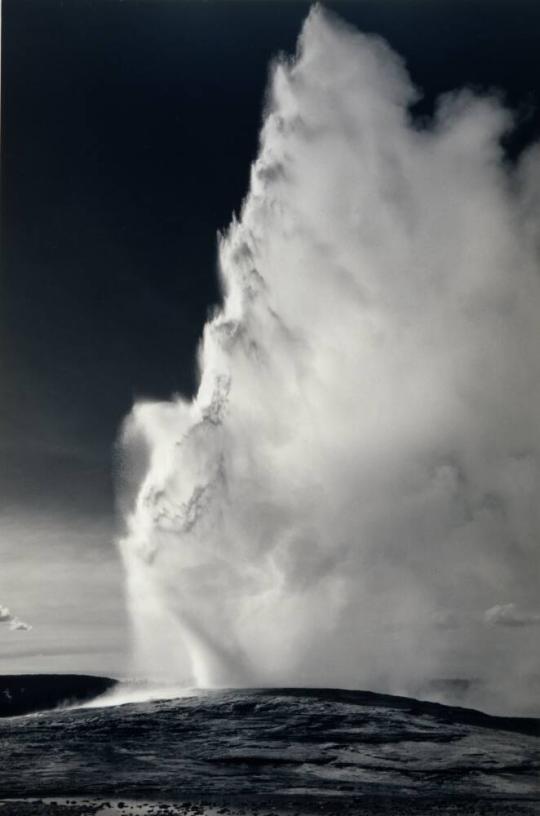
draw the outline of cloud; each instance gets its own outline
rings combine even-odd
[[[509,603],[504,605],[496,605],[487,610],[484,614],[484,622],[492,626],[521,627],[536,625],[540,625],[540,613],[536,613],[522,610],[514,603]]]
[[[31,625],[23,621],[11,613],[8,607],[0,605],[0,624],[4,623],[7,624],[10,631],[28,631],[32,629]]]
[[[150,674],[157,665],[199,684],[325,684],[407,691],[434,677],[483,676],[498,683],[501,641],[480,624],[483,613],[502,594],[532,604],[540,583],[540,511],[540,283],[537,234],[540,221],[540,153],[531,151],[513,167],[505,159],[500,141],[513,119],[496,98],[459,90],[440,99],[430,125],[414,123],[409,110],[418,96],[400,58],[381,39],[364,36],[318,9],[308,15],[295,59],[278,61],[272,73],[258,156],[242,211],[218,244],[224,303],[206,325],[199,355],[200,387],[194,401],[137,402],[125,426],[124,443],[133,458],[123,551],[139,662]],[[509,694],[521,670],[540,671],[540,655],[532,653],[524,633],[508,644]],[[458,610],[460,625],[437,610]]]
[[[9,628],[13,631],[29,631],[33,628],[31,625],[17,618],[13,618],[9,624]]]

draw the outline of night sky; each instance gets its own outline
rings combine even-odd
[[[112,541],[114,446],[120,424],[136,398],[192,394],[196,383],[195,352],[207,314],[219,298],[216,271],[216,233],[226,228],[248,189],[250,163],[255,158],[270,60],[280,51],[292,52],[309,2],[213,2],[174,0],[3,0],[2,17],[2,211],[0,333],[1,398],[0,415],[0,599],[34,624],[32,632],[0,635],[0,653],[28,669],[36,655],[81,654],[62,667],[89,667],[81,657],[99,640],[100,665],[115,668],[124,631],[119,566]],[[362,30],[380,34],[404,58],[415,82],[426,94],[413,112],[420,119],[429,115],[436,95],[464,85],[483,90],[496,89],[517,112],[519,126],[507,144],[510,162],[526,143],[539,137],[540,8],[536,2],[458,2],[454,0],[379,0],[326,4]]]

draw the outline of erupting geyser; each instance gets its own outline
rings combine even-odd
[[[425,678],[464,676],[488,680],[518,708],[517,678],[533,679],[540,666],[533,644],[540,618],[535,610],[540,574],[540,284],[538,242],[540,187],[540,151],[531,148],[514,168],[505,163],[499,139],[512,119],[496,100],[462,92],[443,98],[429,128],[413,124],[408,109],[417,97],[400,60],[381,40],[361,35],[316,8],[304,24],[296,59],[275,64],[257,159],[242,212],[218,245],[224,304],[206,325],[200,352],[200,386],[195,399],[137,403],[124,427],[123,442],[135,490],[126,500],[126,536],[121,540],[138,660],[144,671],[200,685],[326,684],[413,692]],[[493,610],[513,608],[511,625]]]

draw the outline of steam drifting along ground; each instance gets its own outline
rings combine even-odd
[[[200,685],[327,684],[408,692],[428,678],[466,676],[488,684],[484,705],[498,711],[533,711],[540,658],[533,646],[538,633],[540,440],[540,278],[539,274],[540,150],[531,147],[513,168],[505,162],[499,139],[513,121],[496,99],[461,90],[440,100],[433,122],[421,128],[408,112],[417,95],[400,60],[383,41],[359,33],[317,8],[305,22],[295,59],[278,59],[272,74],[258,156],[243,209],[219,245],[224,304],[207,324],[200,352],[201,385],[194,400],[136,404],[123,429],[125,537],[121,540],[138,661],[142,670]]]

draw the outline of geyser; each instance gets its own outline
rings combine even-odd
[[[532,147],[513,168],[505,161],[499,141],[512,119],[496,100],[462,91],[442,98],[430,126],[415,126],[408,110],[417,97],[400,59],[379,39],[363,36],[316,8],[304,23],[295,60],[278,60],[273,69],[259,151],[241,214],[218,243],[224,305],[207,323],[199,354],[200,386],[195,399],[137,403],[123,429],[130,492],[124,497],[126,533],[121,543],[140,670],[203,686],[290,684],[349,686],[413,693],[428,678],[459,677],[478,678],[505,695],[506,707],[526,706],[523,678],[530,684],[540,667],[533,645],[538,621],[540,506],[540,289],[538,240],[540,189],[540,151]],[[510,604],[523,624],[503,627],[486,610]]]

